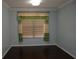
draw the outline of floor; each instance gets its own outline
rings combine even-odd
[[[12,47],[8,53],[7,53],[3,59],[75,59],[73,58],[62,50],[56,46],[55,45],[53,46],[35,46],[21,47]]]

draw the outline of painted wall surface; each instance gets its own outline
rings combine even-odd
[[[11,36],[10,31],[10,17],[9,8],[8,10],[9,6],[4,2],[3,1],[2,8],[2,14],[3,12],[2,17],[2,55],[4,55],[4,54],[9,47],[10,41],[10,34]]]
[[[63,48],[74,56],[76,56],[76,7],[75,3],[70,3],[72,4],[69,4],[62,8],[57,11],[57,29],[56,27],[57,31],[57,41],[56,39],[57,44]]]
[[[15,11],[10,11],[11,13],[11,45],[17,45],[18,43],[18,27],[17,16],[17,12]]]
[[[17,12],[20,10],[21,11],[25,11],[25,9],[14,9],[15,10],[11,9],[11,36],[12,40],[11,38],[11,44],[14,45],[31,45],[36,44],[34,45],[45,44],[54,44],[56,39],[55,28],[55,12],[53,11],[49,12],[49,29],[50,37],[50,41],[48,42],[46,42],[42,39],[44,38],[40,38],[28,39],[23,39],[23,42],[19,44],[18,33],[18,27],[17,16]],[[40,10],[46,12],[46,11],[50,11],[50,9],[34,9],[31,11],[39,11]],[[30,10],[26,9],[26,11],[30,11],[31,9]]]

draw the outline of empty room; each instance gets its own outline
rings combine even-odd
[[[76,0],[2,0],[2,59],[76,59]]]

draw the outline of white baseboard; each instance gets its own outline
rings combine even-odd
[[[64,51],[71,56],[76,59],[76,56],[75,56],[66,50],[59,45],[57,43],[56,46],[57,46]]]
[[[57,44],[28,44],[26,45],[11,45],[11,47],[20,46],[46,46],[55,45]]]
[[[11,48],[11,45],[5,52],[2,57],[3,58],[8,52]]]

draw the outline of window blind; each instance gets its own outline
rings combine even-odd
[[[44,37],[44,33],[48,33],[48,23],[47,25],[46,20],[49,20],[47,19],[48,17],[48,13],[18,13],[18,16],[20,20],[19,27],[19,33],[21,33],[23,38],[27,38],[40,37]]]

